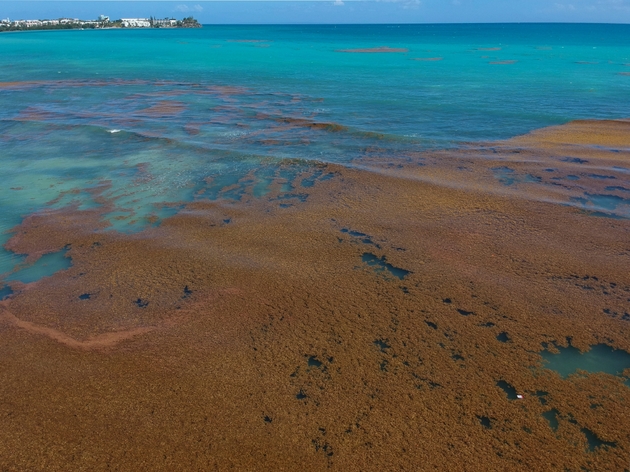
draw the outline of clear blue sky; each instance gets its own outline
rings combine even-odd
[[[394,0],[366,1],[340,0],[318,1],[175,1],[64,1],[0,0],[0,18],[16,19],[74,17],[89,19],[104,13],[114,19],[122,17],[176,17],[193,16],[203,23],[225,24],[274,23],[395,23],[476,22],[593,22],[630,23],[630,0]]]

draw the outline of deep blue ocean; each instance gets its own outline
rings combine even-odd
[[[403,156],[408,152],[457,146],[466,142],[502,139],[580,118],[630,118],[630,25],[496,24],[488,25],[268,26],[206,26],[201,29],[59,31],[0,34],[0,163],[3,175],[0,190],[0,245],[9,240],[11,229],[34,211],[73,204],[82,209],[97,205],[88,189],[111,182],[106,196],[115,199],[116,209],[107,216],[115,231],[137,231],[178,210],[174,203],[196,199],[239,199],[246,187],[256,196],[264,196],[271,181],[281,179],[289,190],[291,177],[282,162],[297,162],[296,171],[315,162],[357,163],[367,155]],[[0,251],[0,274],[11,271],[20,258],[4,250]]]

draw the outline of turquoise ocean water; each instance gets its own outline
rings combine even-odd
[[[452,147],[462,142],[507,138],[538,128],[581,118],[630,118],[630,25],[529,25],[249,26],[207,26],[199,30],[125,30],[9,33],[0,34],[0,162],[3,174],[0,189],[0,243],[4,245],[24,216],[44,208],[75,204],[82,208],[98,205],[89,189],[111,182],[105,196],[115,198],[116,207],[108,216],[113,230],[135,232],[179,210],[174,203],[196,199],[239,199],[245,188],[262,197],[274,179],[283,179],[286,192],[292,191],[291,177],[314,161],[356,163],[373,149],[392,157],[424,149]],[[23,258],[2,249],[0,255],[0,277],[7,278]],[[394,53],[343,52],[380,47],[401,49]],[[301,162],[290,170],[278,166],[288,158]]]

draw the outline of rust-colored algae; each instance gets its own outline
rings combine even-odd
[[[174,116],[182,113],[186,109],[186,105],[185,103],[172,100],[162,100],[149,107],[135,112],[136,115],[156,117]]]
[[[577,120],[565,125],[540,129],[529,134],[511,139],[505,142],[511,145],[537,146],[546,148],[550,146],[587,146],[630,147],[630,120]],[[593,157],[597,157],[597,153],[592,153]],[[613,157],[607,154],[608,159]]]
[[[0,319],[7,322],[15,327],[23,329],[31,334],[42,335],[67,346],[71,348],[82,349],[101,349],[109,347],[136,336],[150,332],[154,328],[146,327],[141,327],[124,331],[105,333],[95,336],[84,341],[79,341],[69,336],[62,332],[46,326],[39,326],[30,322],[20,320],[7,310],[4,310],[0,302]]]
[[[75,207],[30,215],[15,231],[6,248],[29,256],[67,248],[73,267],[31,284],[11,283],[14,294],[0,304],[0,465],[3,470],[472,470],[624,470],[630,451],[629,389],[617,378],[602,373],[565,378],[541,368],[542,343],[584,348],[601,342],[630,352],[630,322],[624,320],[630,289],[628,234],[630,219],[596,218],[574,207],[549,203],[555,198],[600,190],[598,181],[580,181],[580,188],[526,183],[507,188],[492,176],[496,166],[510,166],[518,173],[560,175],[581,172],[586,157],[609,169],[628,167],[630,138],[628,121],[579,121],[502,142],[413,155],[392,166],[378,148],[367,155],[360,168],[324,165],[319,169],[335,176],[312,187],[291,208],[280,208],[277,195],[235,203],[195,201],[157,226],[132,235],[106,231],[98,210],[80,211]],[[398,277],[362,262],[365,253],[405,271]],[[510,401],[499,382],[512,386],[524,398]],[[607,444],[589,450],[585,429]],[[549,411],[557,416],[556,431],[542,415]]]

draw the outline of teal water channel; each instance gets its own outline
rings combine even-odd
[[[555,354],[546,350],[541,352],[543,359],[543,367],[554,371],[566,378],[579,371],[585,371],[591,373],[605,373],[627,379],[623,382],[630,388],[630,370],[630,353],[625,351],[616,349],[604,344],[592,345],[590,350],[582,353],[576,348],[572,346],[566,347],[558,347],[559,353]]]
[[[50,276],[59,271],[68,269],[72,265],[71,258],[66,255],[67,251],[66,249],[58,252],[43,255],[33,264],[23,267],[8,275],[4,280],[7,282],[18,281],[24,283],[30,283],[35,282],[45,277]],[[7,297],[12,293],[11,289],[6,286],[0,290],[0,299]]]

